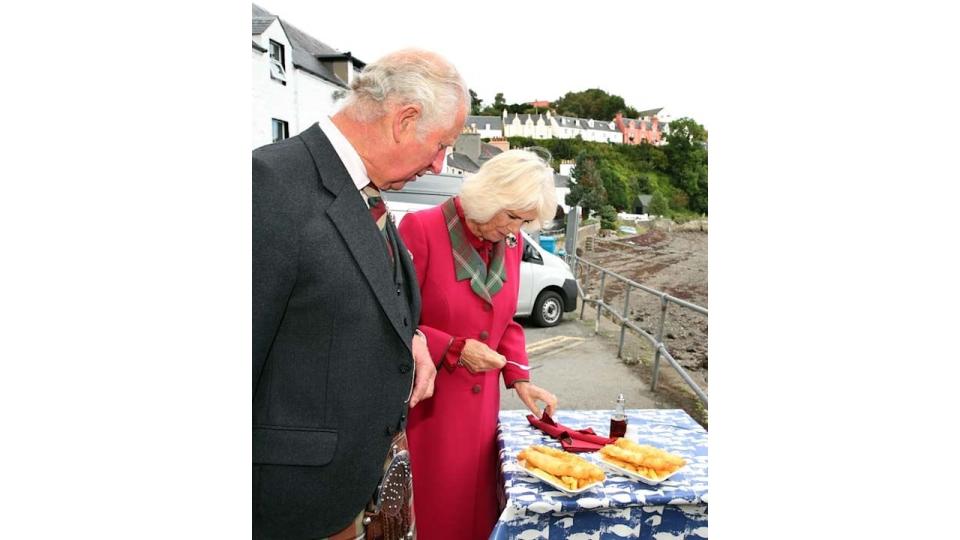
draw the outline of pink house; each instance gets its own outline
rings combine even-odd
[[[623,135],[623,144],[639,145],[643,140],[655,145],[660,144],[662,132],[659,119],[656,115],[662,108],[640,111],[640,118],[636,119],[628,118],[624,118],[620,112],[617,113],[614,121],[617,127]]]

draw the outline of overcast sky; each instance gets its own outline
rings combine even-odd
[[[688,115],[710,129],[707,72],[704,59],[709,36],[704,30],[706,14],[686,3],[664,2],[577,2],[572,7],[563,2],[526,2],[491,0],[475,3],[409,1],[379,2],[264,0],[254,3],[341,52],[349,51],[363,62],[371,62],[390,51],[412,45],[440,52],[456,65],[486,107],[500,91],[508,103],[553,100],[570,91],[598,88],[623,97],[627,105],[640,110],[661,107],[674,118]]]

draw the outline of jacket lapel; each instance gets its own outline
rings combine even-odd
[[[327,214],[342,237],[356,264],[364,276],[386,316],[406,346],[410,348],[410,338],[417,319],[409,320],[406,328],[397,315],[407,311],[406,300],[396,293],[397,286],[393,278],[393,267],[389,259],[382,234],[373,220],[360,194],[332,146],[317,124],[300,134],[314,160],[323,186],[336,197],[326,210]]]

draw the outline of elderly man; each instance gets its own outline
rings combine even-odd
[[[408,408],[431,396],[436,369],[422,335],[415,328],[420,315],[420,294],[408,251],[386,214],[379,190],[399,188],[428,171],[439,172],[446,152],[461,131],[469,102],[468,88],[455,68],[438,55],[415,49],[393,53],[367,66],[354,83],[345,107],[331,118],[323,118],[299,135],[253,151],[253,530],[255,539],[350,538],[363,534],[363,525],[380,517],[370,503],[390,456],[404,456],[402,435]],[[404,490],[406,464],[395,462],[392,472]],[[409,515],[386,526],[410,530]]]

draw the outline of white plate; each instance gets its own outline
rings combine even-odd
[[[664,478],[652,479],[633,471],[628,470],[611,463],[600,457],[600,463],[610,469],[629,478],[641,481],[650,485],[656,485],[664,481],[669,479],[686,468],[686,465],[682,466]]]
[[[565,485],[554,481],[545,476],[526,468],[525,466],[521,465],[524,471],[529,475],[567,494],[573,495],[581,493],[603,484],[603,481],[594,482],[576,490],[571,490]]]

